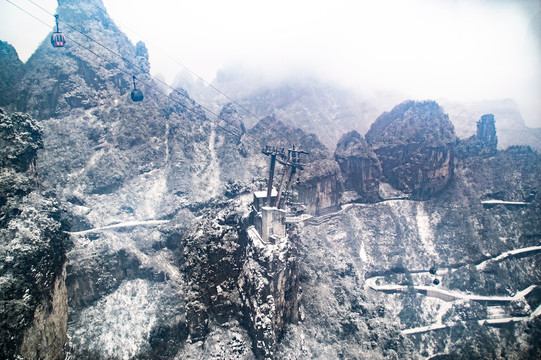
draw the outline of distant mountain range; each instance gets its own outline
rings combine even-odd
[[[315,134],[332,152],[342,134],[354,130],[364,135],[377,117],[397,104],[409,98],[405,95],[393,92],[363,93],[321,80],[316,76],[301,76],[273,81],[242,70],[230,68],[219,72],[212,84],[249,111],[249,113],[237,106],[237,110],[243,116],[248,127],[253,126],[259,118],[274,114],[286,124]],[[530,128],[526,126],[516,103],[510,99],[463,102],[450,101],[445,99],[433,99],[442,105],[455,127],[455,132],[459,138],[467,138],[475,133],[475,122],[484,114],[494,114],[499,138],[498,149],[504,149],[512,145],[527,145],[541,151],[541,128]],[[185,71],[178,74],[174,83],[176,87],[186,89],[195,100],[211,106],[230,101],[200,80],[196,81],[192,75]]]

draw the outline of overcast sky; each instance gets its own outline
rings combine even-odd
[[[103,0],[105,7],[117,24],[134,42],[142,39],[148,46],[153,74],[162,73],[170,83],[181,69],[180,62],[209,82],[213,80],[217,70],[226,66],[243,65],[271,77],[282,76],[300,71],[316,73],[323,78],[364,89],[392,89],[418,99],[445,98],[458,101],[511,98],[515,100],[529,126],[541,127],[541,63],[539,34],[533,32],[532,19],[541,9],[541,0],[290,0],[188,0]],[[4,0],[0,0],[0,39],[13,44],[24,62],[50,30]],[[53,25],[53,18],[25,0],[10,0]],[[54,13],[56,6],[55,0],[34,0]]]

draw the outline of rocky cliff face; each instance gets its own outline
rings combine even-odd
[[[200,341],[205,339],[212,324],[220,325],[232,320],[240,321],[238,314],[240,307],[239,293],[237,283],[245,258],[245,251],[247,244],[247,239],[242,229],[246,208],[246,195],[240,199],[222,204],[216,203],[213,207],[194,214],[197,225],[180,240],[178,251],[181,255],[181,270],[185,275],[186,285],[189,290],[185,295],[186,309],[186,323],[189,336],[194,341]]]
[[[33,322],[30,327],[25,331],[20,349],[20,353],[24,359],[48,359],[52,360],[64,358],[66,346],[68,341],[67,335],[68,307],[68,296],[66,288],[66,272],[64,268],[61,274],[57,278],[53,286],[53,292],[50,300],[42,303],[35,309]]]
[[[382,165],[383,177],[396,188],[412,195],[413,198],[426,199],[445,188],[453,176],[454,156],[454,144],[456,140],[452,124],[437,103],[432,101],[418,102],[409,101],[396,106],[391,112],[382,114],[374,123],[366,135],[366,141],[373,147]]]
[[[35,163],[37,151],[41,146],[41,129],[33,119],[25,114],[16,113],[10,114],[0,108],[0,159],[1,163],[0,190],[0,253],[1,315],[2,321],[1,332],[0,357],[10,360],[19,356],[26,358],[63,359],[64,355],[64,346],[67,341],[66,331],[67,321],[67,300],[65,282],[65,274],[66,248],[69,243],[65,232],[67,225],[63,219],[63,214],[54,198],[42,196],[38,188],[38,180]]]
[[[252,237],[246,250],[246,257],[241,274],[238,280],[238,284],[243,305],[243,309],[251,337],[255,356],[260,359],[274,359],[278,358],[276,353],[279,342],[287,325],[297,323],[299,318],[298,305],[299,296],[298,263],[298,256],[296,248],[289,238],[284,238],[277,244],[264,243],[256,237]]]
[[[477,123],[477,133],[469,138],[459,142],[459,146],[457,150],[458,155],[462,157],[473,156],[492,156],[496,154],[497,150],[498,138],[496,134],[496,131],[494,115],[485,113]]]
[[[334,154],[334,159],[338,162],[344,181],[344,190],[355,191],[359,197],[359,200],[363,202],[372,202],[378,200],[379,185],[381,174],[381,165],[376,155],[359,133],[352,131],[342,136],[338,144]]]
[[[4,41],[0,41],[0,106],[4,106],[4,107],[12,105],[15,99],[19,82],[24,74],[24,66],[18,57],[16,50],[11,45]]]

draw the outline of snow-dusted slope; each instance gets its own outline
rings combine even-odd
[[[69,298],[68,353],[78,359],[254,358],[268,356],[287,359],[340,358],[420,358],[442,353],[461,358],[514,356],[534,359],[540,350],[535,340],[540,328],[537,317],[517,325],[516,329],[488,330],[474,327],[491,312],[495,318],[524,317],[537,307],[540,295],[534,290],[521,300],[490,312],[483,303],[462,301],[451,304],[410,290],[410,286],[435,286],[455,292],[505,297],[540,281],[539,255],[520,253],[491,262],[482,262],[520,248],[539,246],[539,154],[523,147],[481,157],[465,155],[457,160],[449,158],[456,139],[448,119],[435,103],[428,104],[437,110],[438,117],[417,112],[414,117],[403,117],[401,126],[381,135],[379,142],[400,140],[406,150],[429,138],[433,147],[445,139],[445,152],[428,150],[426,159],[415,155],[400,164],[404,172],[387,162],[388,174],[400,184],[411,178],[444,180],[437,190],[426,192],[421,201],[408,200],[409,186],[397,190],[378,178],[370,182],[370,204],[345,204],[340,211],[309,219],[304,227],[290,229],[289,250],[258,254],[246,232],[252,192],[265,184],[255,179],[268,175],[267,160],[260,152],[263,144],[289,148],[294,143],[310,153],[295,182],[297,195],[313,215],[334,211],[356,196],[343,196],[343,171],[312,131],[324,134],[328,145],[341,136],[344,128],[365,131],[373,106],[322,84],[292,82],[265,89],[237,89],[244,104],[258,114],[277,113],[260,121],[252,119],[249,131],[242,124],[249,116],[227,104],[216,123],[181,88],[166,99],[144,84],[145,102],[130,102],[131,73],[150,85],[148,54],[143,43],[131,44],[106,15],[94,7],[104,5],[98,0],[60,0],[60,15],[126,58],[120,59],[95,43],[89,46],[103,58],[97,58],[73,43],[55,50],[45,41],[27,63],[14,106],[39,117],[44,134],[36,168],[42,192],[61,199],[72,227],[65,290]],[[422,335],[404,336],[405,329],[470,320],[474,320],[450,334],[429,331]],[[365,280],[376,276],[407,291],[397,295],[370,289]],[[39,230],[16,221],[11,225],[27,235]],[[353,147],[359,160],[373,155],[367,147]],[[355,191],[355,172],[350,172],[348,190]],[[508,206],[505,202],[525,202],[528,206]],[[399,157],[407,153],[390,149],[390,155]],[[7,174],[7,182],[20,178]],[[444,168],[429,166],[442,161]],[[301,129],[284,125],[283,120]]]
[[[518,196],[517,188],[539,188],[540,158],[528,149],[512,149],[490,158],[472,158],[458,164],[458,172],[450,187],[429,201],[393,200],[372,204],[352,204],[335,213],[311,220],[300,231],[298,251],[304,256],[299,268],[303,295],[300,302],[302,322],[290,327],[282,342],[280,357],[291,359],[360,358],[424,358],[443,354],[460,359],[513,357],[535,359],[540,353],[537,337],[540,331],[538,318],[540,271],[540,223],[541,207],[538,197],[524,207],[505,206],[483,207],[482,200],[489,194],[499,194],[503,199]],[[522,191],[524,198],[530,196],[529,191]]]

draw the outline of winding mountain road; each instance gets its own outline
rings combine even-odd
[[[476,322],[480,325],[485,326],[483,325],[491,326],[514,323],[520,322],[529,321],[541,315],[541,304],[537,309],[528,316],[516,317],[510,317],[490,319],[476,320],[471,322]],[[464,323],[462,322],[449,322],[447,323],[438,323],[427,326],[413,328],[402,330],[401,334],[405,335],[409,335],[422,333],[441,329],[454,327]]]
[[[428,286],[384,284],[378,283],[385,278],[382,276],[375,276],[365,280],[366,285],[374,290],[389,293],[400,293],[407,292],[412,290],[430,297],[438,298],[448,302],[461,301],[465,300],[470,301],[484,302],[488,305],[496,305],[521,300],[533,290],[539,286],[532,285],[523,290],[518,292],[513,296],[483,296],[442,289],[435,286]],[[475,266],[477,270],[483,271],[489,263],[499,262],[514,256],[530,256],[535,254],[541,252],[541,246],[532,246],[523,248],[511,250],[483,261]],[[477,320],[473,320],[482,325],[492,326],[503,324],[529,321],[541,315],[541,305],[527,316],[513,317],[505,317]],[[457,322],[439,323],[439,322],[427,326],[405,329],[400,332],[404,335],[408,335],[422,333],[457,326],[464,322]]]
[[[482,302],[497,304],[520,300],[538,286],[532,285],[511,297],[499,296],[485,296],[461,293],[461,292],[442,289],[434,286],[418,286],[396,285],[378,285],[376,282],[384,277],[374,277],[366,280],[367,285],[374,290],[385,292],[394,292],[394,293],[411,291],[411,289],[430,297],[438,298],[445,301],[453,301],[462,300]]]
[[[496,205],[498,204],[507,205],[524,206],[529,205],[531,204],[527,202],[513,201],[493,200],[486,200],[480,202],[484,205]]]
[[[143,220],[141,221],[131,221],[114,224],[96,228],[81,231],[73,232],[68,232],[68,234],[73,235],[82,235],[99,232],[106,230],[122,228],[134,227],[139,226],[155,226],[167,223],[170,221],[168,220]]]
[[[481,271],[484,270],[489,263],[501,261],[509,257],[519,255],[527,255],[536,253],[541,251],[541,246],[533,246],[529,247],[523,248],[507,251],[495,257],[486,260],[476,265],[476,269]]]

